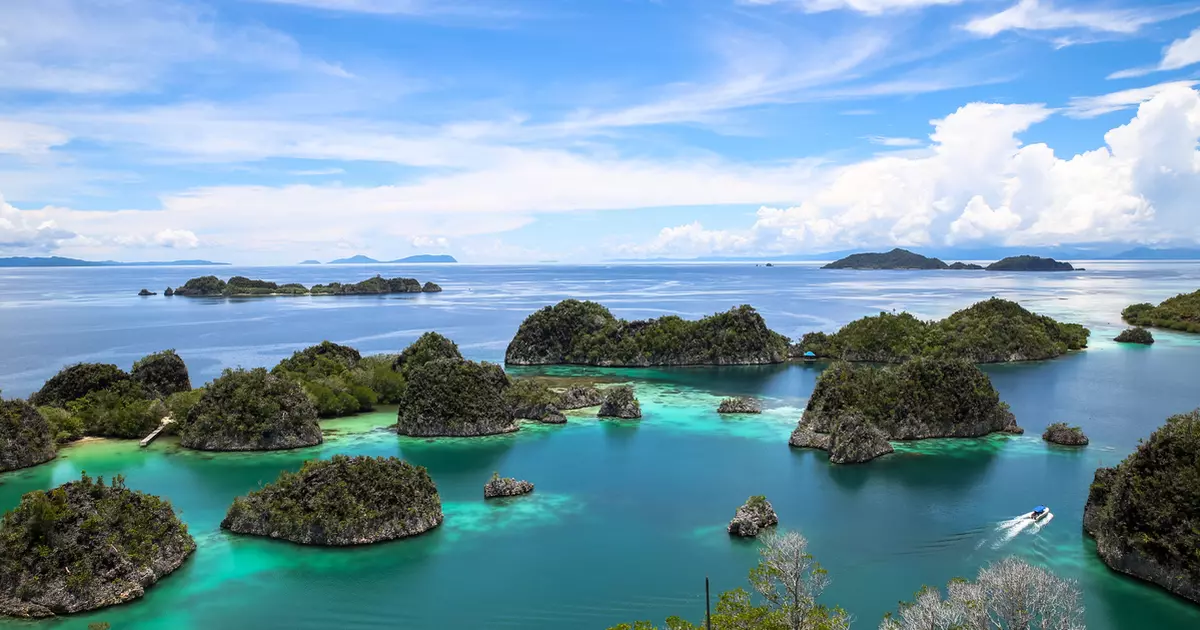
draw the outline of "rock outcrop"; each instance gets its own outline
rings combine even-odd
[[[445,436],[464,437],[482,436],[511,432],[518,429],[504,395],[509,385],[508,378],[499,366],[485,362],[481,363],[459,359],[436,359],[412,368],[408,375],[408,382],[399,404],[397,430],[400,435],[427,437]]]
[[[517,379],[504,391],[504,398],[511,412],[514,419],[520,419],[531,420],[549,424],[560,424],[565,423],[566,419],[556,406],[558,395],[552,391],[544,383],[531,379]]]
[[[657,365],[725,365],[778,363],[787,360],[788,338],[768,329],[762,317],[751,307],[745,305],[691,322],[674,316],[642,321],[628,321],[615,318],[608,309],[597,303],[565,300],[556,305],[543,308],[527,317],[506,350],[505,362],[512,365],[578,364],[582,365],[643,367]]]
[[[920,358],[895,367],[855,367],[843,362],[834,364],[821,375],[802,417],[789,441],[792,446],[830,450],[833,463],[853,463],[865,461],[892,451],[888,441],[949,437],[978,437],[997,432],[1019,433],[1023,431],[986,376],[968,361]]]
[[[192,390],[188,369],[184,361],[172,348],[171,349],[149,355],[135,362],[130,373],[132,380],[142,386],[150,395],[160,398],[165,398],[175,393]]]
[[[556,403],[556,407],[561,410],[571,410],[597,406],[603,403],[603,394],[598,388],[591,386],[572,386],[559,394],[558,400]]]
[[[718,408],[718,413],[727,414],[758,414],[762,412],[761,404],[757,399],[750,397],[733,397],[722,400]]]
[[[153,296],[158,294],[156,292],[152,292],[147,289],[143,288],[138,292],[138,296],[143,296],[141,297],[149,296]]]
[[[778,518],[770,502],[763,495],[756,495],[749,498],[745,504],[738,508],[727,528],[729,534],[741,537],[756,537],[764,528],[778,525]]]
[[[608,417],[626,419],[637,419],[642,417],[640,405],[631,386],[617,386],[604,389],[604,397],[597,416],[603,418]]]
[[[443,519],[440,497],[434,483],[424,467],[415,466],[395,458],[335,455],[331,460],[309,460],[297,473],[285,472],[274,482],[235,500],[221,524],[222,528],[235,532],[288,540],[299,544],[333,546],[361,545],[417,535],[440,525]]]
[[[316,445],[324,441],[317,419],[317,411],[299,384],[291,380],[272,374],[261,368],[250,370],[226,370],[221,376],[210,383],[185,420],[178,419],[181,446],[192,449],[216,451],[240,451],[281,450]]]
[[[1148,330],[1139,326],[1128,328],[1120,333],[1114,340],[1119,343],[1132,343],[1137,344],[1150,345],[1154,343],[1154,339],[1152,333]]]
[[[1070,446],[1086,446],[1090,441],[1079,426],[1069,426],[1065,423],[1060,422],[1049,425],[1044,432],[1042,436],[1045,441],[1061,445]]]
[[[498,473],[494,473],[491,479],[485,484],[484,491],[484,498],[486,499],[516,496],[531,493],[534,489],[534,485],[530,482],[513,478],[503,478],[499,477]]]
[[[0,400],[0,472],[24,468],[43,463],[56,457],[55,441],[50,425],[42,414],[35,408],[24,400]]]
[[[1195,553],[1200,544],[1200,474],[1196,456],[1200,451],[1200,414],[1199,410],[1171,417],[1117,467],[1097,469],[1085,507],[1083,528],[1096,540],[1097,554],[1113,570],[1153,583],[1182,598],[1200,604],[1200,557]]]
[[[17,617],[46,617],[76,613],[123,603],[140,597],[155,583],[180,567],[197,546],[168,503],[154,496],[127,489],[120,475],[107,486],[102,479],[93,480],[85,474],[80,481],[73,481],[49,491],[37,491],[24,495],[19,506],[0,521],[0,614]]]

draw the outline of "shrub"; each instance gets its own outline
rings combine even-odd
[[[36,408],[50,426],[51,434],[57,443],[62,444],[77,440],[83,437],[85,431],[82,419],[63,408],[46,406]]]
[[[141,438],[156,428],[167,414],[167,409],[161,401],[153,398],[137,382],[125,381],[106,389],[95,391],[68,405],[70,412],[81,420],[86,434],[96,436],[127,438]]]

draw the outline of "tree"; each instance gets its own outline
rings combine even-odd
[[[1012,557],[981,569],[975,582],[958,579],[949,582],[946,600],[937,589],[924,587],[911,602],[902,602],[897,613],[886,617],[879,630],[1084,630],[1081,593],[1074,581],[1064,580],[1043,569]]]

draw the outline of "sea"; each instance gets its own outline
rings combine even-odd
[[[37,621],[0,620],[0,628],[80,628],[103,620],[115,629],[601,629],[634,620],[703,619],[705,578],[715,593],[744,586],[758,555],[755,542],[730,538],[724,527],[747,496],[763,494],[774,504],[783,529],[800,531],[832,581],[819,601],[851,612],[854,628],[871,628],[924,585],[939,586],[1012,555],[1079,583],[1089,629],[1200,629],[1200,607],[1105,568],[1080,523],[1094,469],[1118,463],[1169,416],[1200,407],[1200,336],[1157,330],[1153,347],[1115,344],[1123,306],[1200,289],[1200,263],[1085,261],[1086,272],[1010,273],[958,271],[831,271],[812,264],[416,265],[0,269],[0,389],[5,397],[26,397],[66,364],[109,361],[127,369],[144,354],[172,347],[186,360],[195,386],[211,380],[227,368],[270,366],[295,351],[326,339],[373,353],[396,353],[424,332],[435,330],[453,339],[468,358],[502,363],[506,346],[527,314],[565,298],[594,299],[626,319],[673,314],[692,319],[747,303],[757,308],[772,328],[794,338],[813,330],[832,331],[858,317],[896,310],[936,319],[993,296],[1016,300],[1029,309],[1091,328],[1090,348],[1049,361],[983,367],[1027,433],[970,440],[933,440],[898,444],[896,453],[863,465],[831,466],[825,454],[786,445],[824,364],[672,369],[514,368],[511,373],[574,376],[633,384],[645,415],[641,421],[601,421],[577,412],[562,426],[525,425],[518,433],[484,438],[422,440],[394,435],[395,408],[323,422],[327,441],[317,447],[274,453],[220,454],[183,451],[171,437],[140,449],[136,441],[92,440],[66,447],[52,463],[0,475],[0,510],[13,509],[23,494],[89,475],[124,475],[128,486],[169,499],[199,545],[185,565],[130,603],[66,618]],[[218,525],[233,499],[310,460],[339,453],[396,456],[428,468],[442,496],[445,524],[416,538],[355,548],[315,548],[223,532]],[[440,283],[442,294],[227,299],[164,297],[162,290],[208,273],[307,284],[402,276]],[[484,503],[482,487],[493,472],[534,482],[533,495]],[[1056,447],[1039,438],[1048,423],[1079,424],[1092,440],[1085,449]],[[762,415],[720,417],[718,401],[734,394],[761,398]],[[1055,518],[1038,528],[1011,520],[1039,503],[1049,506]],[[160,295],[138,297],[143,287]]]

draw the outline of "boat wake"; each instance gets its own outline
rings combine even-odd
[[[1040,532],[1053,518],[1053,514],[1047,511],[1045,516],[1038,520],[1034,520],[1033,513],[1026,513],[1016,517],[999,522],[995,529],[998,535],[997,539],[992,544],[992,549],[998,549],[1006,545],[1024,532],[1032,535]]]

